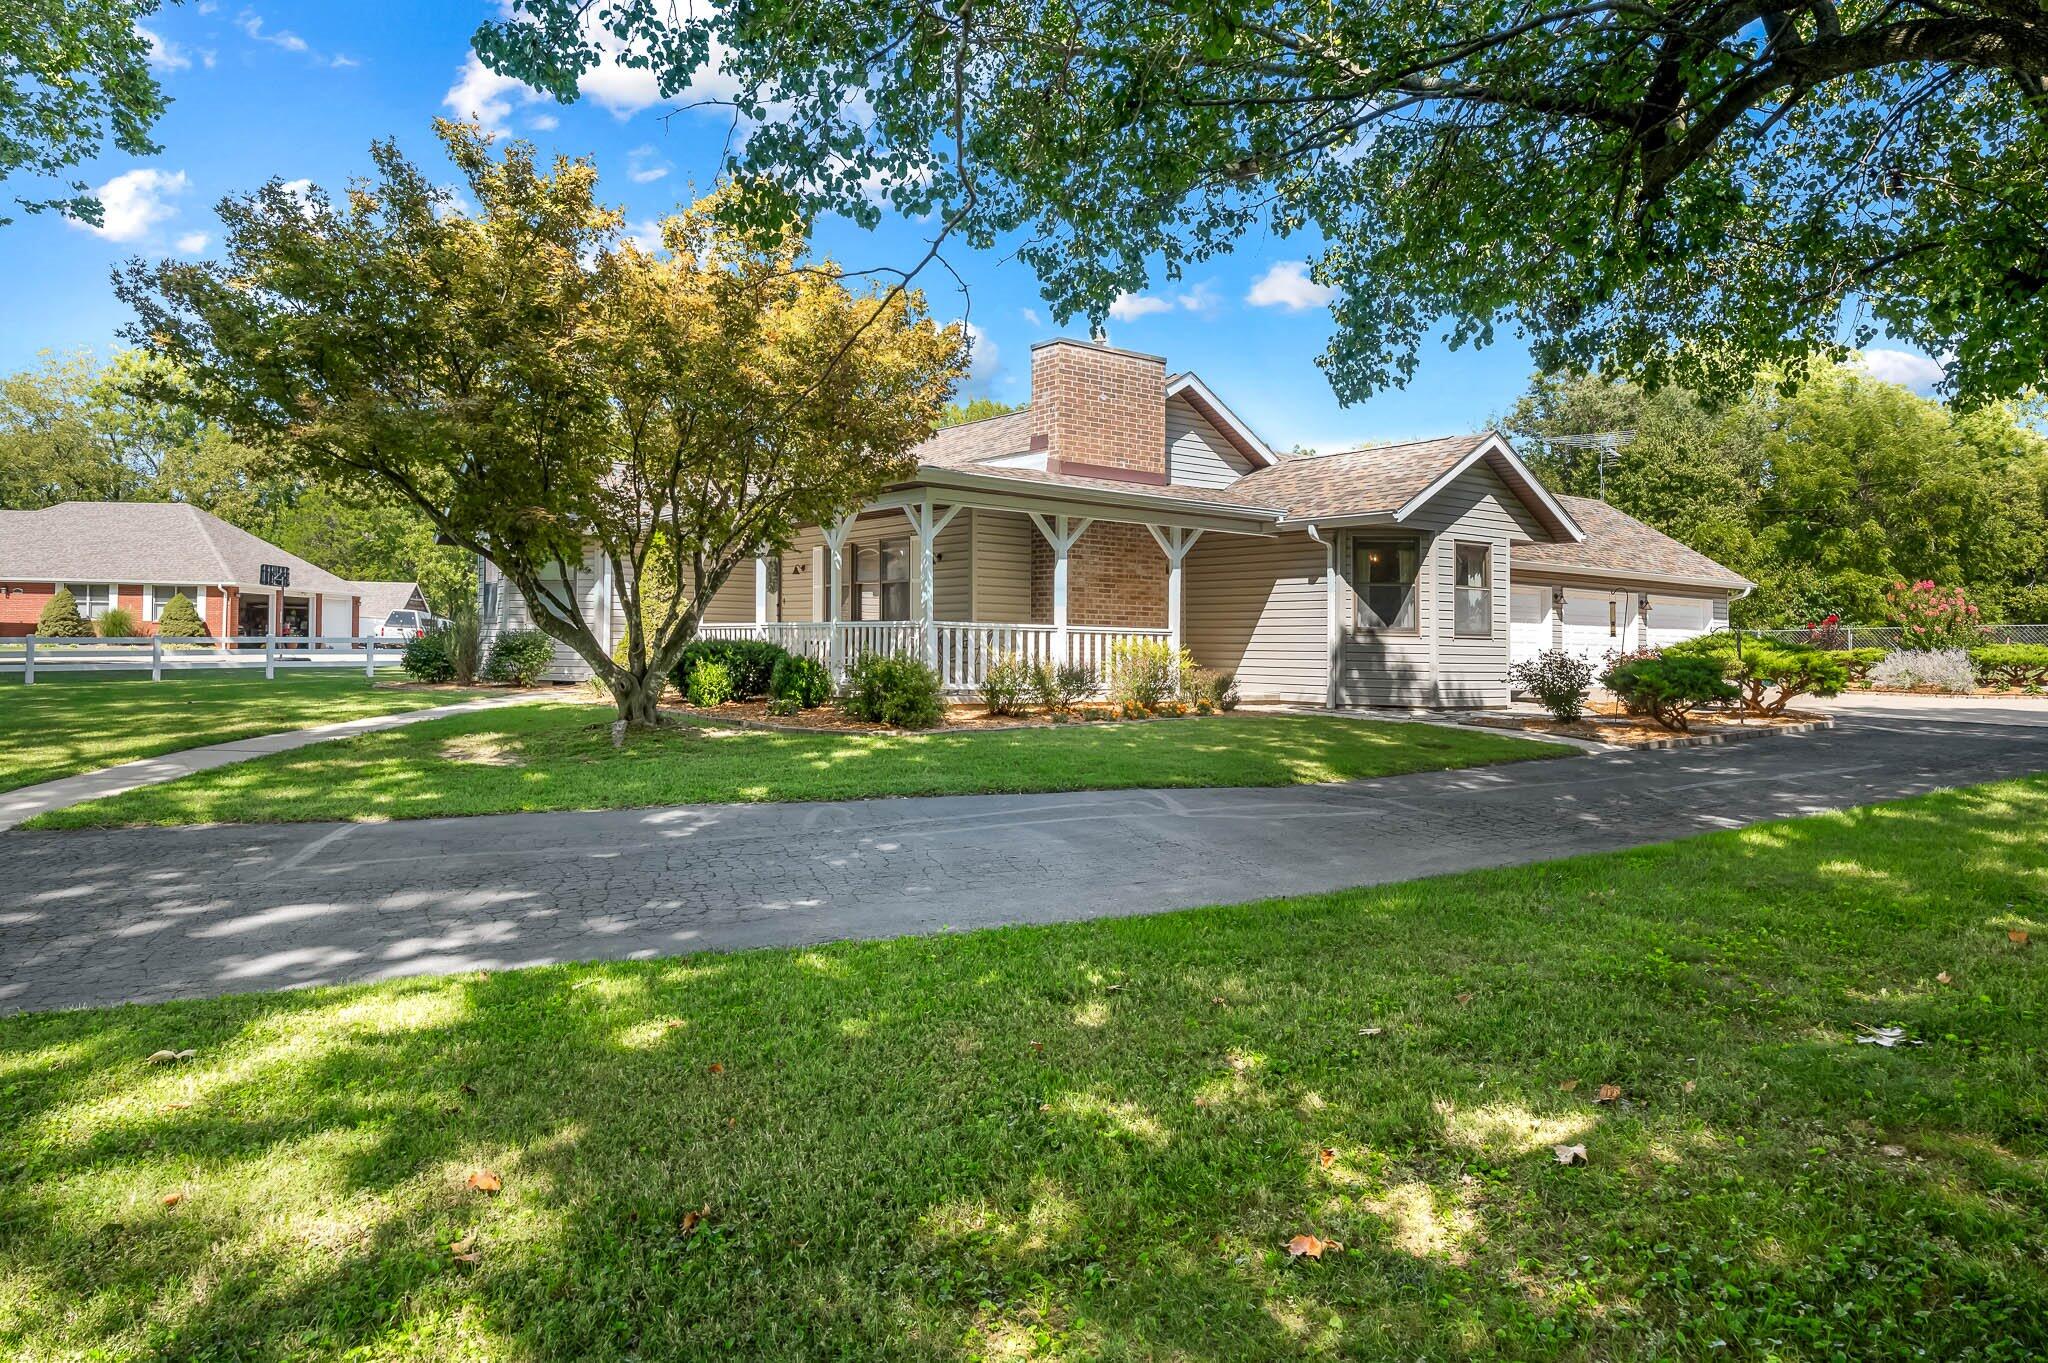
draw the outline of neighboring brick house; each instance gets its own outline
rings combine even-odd
[[[709,637],[760,635],[838,662],[875,649],[923,653],[958,691],[974,688],[991,660],[1009,653],[1101,665],[1118,638],[1162,638],[1189,648],[1199,664],[1235,673],[1246,697],[1348,705],[1480,706],[1506,703],[1510,662],[1549,646],[1596,656],[1725,624],[1729,599],[1750,589],[1745,579],[1602,503],[1553,496],[1494,432],[1299,458],[1280,458],[1194,374],[1169,374],[1161,357],[1059,339],[1033,347],[1031,403],[1023,410],[940,431],[916,450],[919,471],[837,526],[808,528],[779,550],[741,566],[705,610]],[[621,630],[607,565],[593,553],[574,585],[589,615]],[[485,626],[493,631],[523,623],[523,603],[482,566]],[[581,661],[560,649],[554,676],[581,676]]]
[[[33,634],[44,605],[60,586],[70,588],[81,613],[91,619],[116,606],[129,612],[142,634],[152,634],[163,605],[180,592],[192,600],[212,637],[279,635],[338,638],[359,635],[361,588],[195,507],[183,503],[69,502],[36,511],[0,511],[0,637]]]

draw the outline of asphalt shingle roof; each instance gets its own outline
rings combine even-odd
[[[912,449],[911,453],[922,466],[961,467],[988,459],[1026,451],[1029,445],[1030,423],[1029,408],[1022,408],[1017,411],[943,429]]]
[[[1536,543],[1515,546],[1514,562],[1517,569],[1541,569],[1676,578],[1739,588],[1751,585],[1747,580],[1711,559],[1597,499],[1563,496],[1558,499],[1588,536],[1583,543]]]
[[[1489,437],[1482,433],[1370,447],[1327,455],[1291,459],[1269,468],[1256,470],[1230,485],[1226,492],[1229,499],[1251,505],[1278,507],[1295,519],[1388,513],[1399,509],[1462,460]]]
[[[355,595],[356,586],[196,507],[184,503],[68,502],[39,510],[0,512],[0,579],[19,581],[258,585],[261,564],[285,565],[290,570],[291,590]]]

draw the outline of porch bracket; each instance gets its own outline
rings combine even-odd
[[[827,574],[824,617],[827,622],[828,669],[836,683],[843,680],[845,673],[840,623],[837,617],[843,546],[853,527],[853,519],[850,515],[820,528],[826,546]]]
[[[1182,646],[1183,626],[1183,564],[1188,553],[1203,533],[1202,529],[1157,525],[1146,522],[1146,527],[1166,558],[1169,566],[1167,612],[1170,645],[1177,655]]]
[[[1046,514],[1034,511],[1026,513],[1053,549],[1052,599],[1055,657],[1062,663],[1071,662],[1068,613],[1068,571],[1070,550],[1092,522],[1091,518]]]
[[[938,665],[936,627],[935,623],[933,558],[936,539],[961,509],[959,504],[948,506],[940,513],[927,493],[920,501],[906,504],[901,508],[909,521],[918,546],[919,574],[919,597],[917,611],[923,661],[936,670]]]

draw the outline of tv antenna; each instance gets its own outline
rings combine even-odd
[[[1598,451],[1597,460],[1599,496],[1602,501],[1606,501],[1605,472],[1608,459],[1616,454],[1621,446],[1633,439],[1636,433],[1634,429],[1619,430],[1570,436],[1546,436],[1542,438],[1545,444],[1569,449],[1592,448]]]

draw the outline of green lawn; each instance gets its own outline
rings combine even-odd
[[[381,671],[378,685],[356,671],[281,670],[272,682],[257,673],[197,672],[170,675],[158,683],[138,674],[43,674],[32,687],[14,678],[0,682],[0,790],[12,789],[166,752],[363,717],[454,703],[473,693],[416,689],[393,684],[403,676],[394,669]]]
[[[10,1359],[579,1359],[752,1358],[2023,1360],[2048,1349],[2048,958],[2008,932],[2048,933],[2048,778],[1615,854],[1348,893],[1139,919],[793,950],[536,970],[0,1021],[0,1348]],[[1287,1262],[1282,1243],[1309,1232],[1343,1244],[1320,1261]],[[1862,1027],[1902,1026],[1911,1045],[1857,1045]],[[160,1048],[197,1052],[180,1065],[144,1064]],[[1557,1163],[1557,1144],[1584,1144],[1584,1167]],[[482,1169],[503,1179],[495,1196],[465,1186]]]
[[[1144,723],[920,735],[793,733],[683,723],[630,735],[620,750],[611,745],[609,708],[567,701],[440,720],[240,764],[40,817],[31,827],[73,827],[149,823],[397,818],[712,802],[843,799],[878,796],[1158,787],[1265,786],[1348,779],[1560,755],[1558,746],[1432,725],[1312,716],[1252,715]]]

